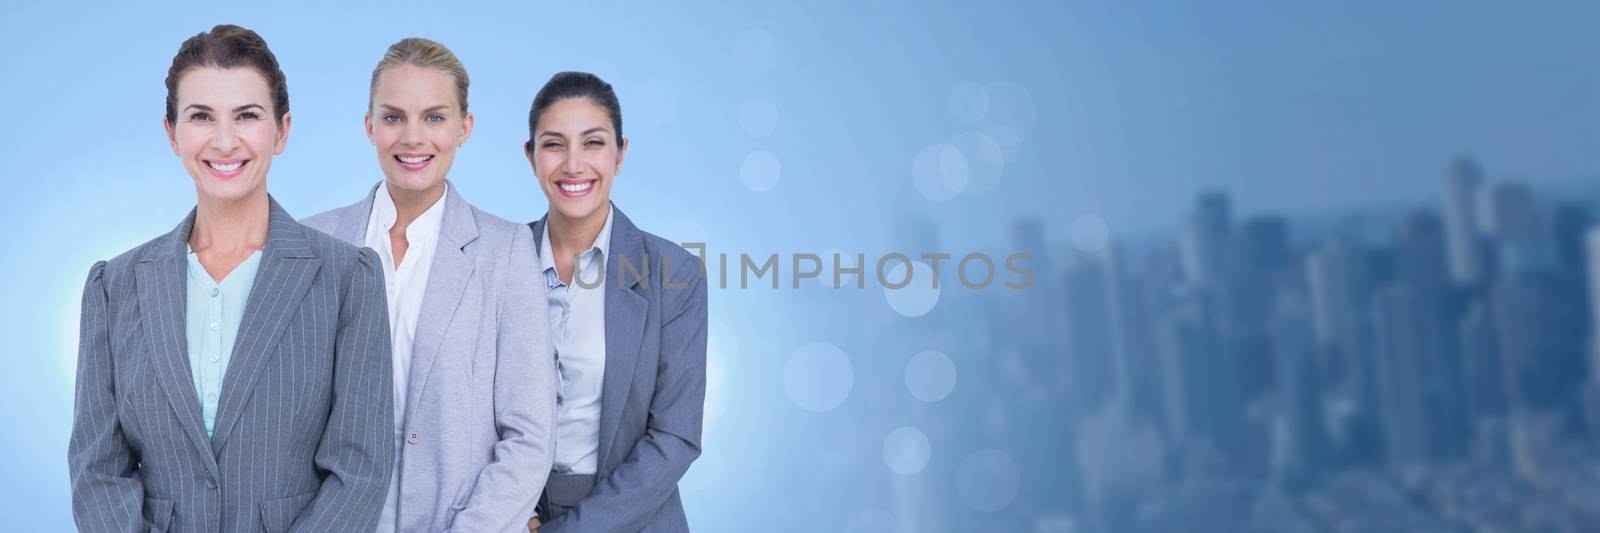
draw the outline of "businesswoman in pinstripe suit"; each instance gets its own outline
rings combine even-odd
[[[591,73],[565,72],[554,75],[535,97],[529,115],[530,138],[524,150],[550,206],[546,217],[531,223],[541,260],[540,276],[547,286],[550,323],[562,385],[558,403],[556,457],[536,518],[529,522],[530,530],[548,533],[687,533],[688,523],[676,484],[699,455],[705,389],[707,294],[699,259],[674,243],[638,229],[609,199],[610,188],[623,163],[629,141],[623,136],[620,104],[611,86]]]
[[[196,186],[196,208],[169,233],[92,267],[84,290],[74,416],[69,455],[74,517],[80,530],[96,532],[373,531],[383,501],[392,462],[389,340],[381,262],[371,250],[359,249],[297,223],[267,194],[266,181],[272,158],[284,149],[291,124],[284,76],[266,43],[251,30],[224,24],[183,42],[167,75],[166,131],[172,148]]]

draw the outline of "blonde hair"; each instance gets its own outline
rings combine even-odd
[[[446,47],[438,42],[423,38],[412,37],[401,40],[391,45],[372,72],[369,96],[369,109],[371,108],[380,76],[386,71],[399,66],[409,65],[437,70],[447,75],[454,81],[461,113],[465,116],[467,109],[469,80],[467,72],[457,57]]]

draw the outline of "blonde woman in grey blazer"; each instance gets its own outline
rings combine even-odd
[[[445,177],[456,150],[470,136],[472,117],[466,110],[467,76],[454,54],[437,42],[412,38],[394,43],[375,69],[366,126],[385,176],[360,202],[307,219],[305,223],[355,245],[375,248],[385,268],[394,349],[396,425],[391,429],[398,463],[377,531],[522,532],[551,468],[556,389],[543,286],[538,283],[533,235],[527,226],[503,220],[469,205]]]
[[[291,121],[284,78],[265,42],[249,29],[223,25],[184,41],[168,73],[166,126],[169,142],[196,186],[196,207],[171,232],[91,268],[84,290],[73,425],[69,451],[73,512],[78,529],[90,532],[372,531],[389,479],[393,451],[387,437],[391,414],[389,345],[381,264],[376,255],[300,225],[267,194],[266,179],[272,157],[284,150]]]

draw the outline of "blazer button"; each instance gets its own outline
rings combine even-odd
[[[218,487],[214,478],[208,475],[204,479],[205,484],[208,490],[214,490]]]
[[[420,436],[419,431],[413,430],[408,433],[406,441],[410,444],[417,444],[420,440]]]

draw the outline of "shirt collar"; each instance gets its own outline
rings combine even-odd
[[[609,255],[609,249],[613,220],[613,210],[608,201],[606,219],[591,248],[579,256],[581,257],[592,252],[597,253],[600,260],[604,261]],[[553,274],[557,271],[549,231],[549,225],[548,218],[543,227],[539,251],[544,273]]]
[[[407,241],[414,246],[424,241],[432,241],[440,232],[445,201],[450,193],[448,181],[440,198],[413,221],[406,229]],[[371,230],[375,229],[385,235],[397,220],[397,209],[387,189],[387,183],[381,183],[376,189],[369,229],[369,240],[371,236]]]
[[[262,250],[255,250],[225,276],[221,282],[213,280],[200,262],[194,249],[186,243],[187,274],[192,280],[201,282],[209,286],[225,287],[233,285],[237,285],[240,280],[248,279],[253,281],[262,255]]]

